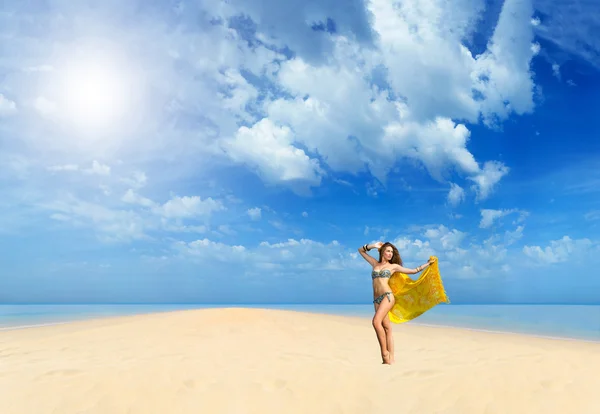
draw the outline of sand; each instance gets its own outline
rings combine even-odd
[[[488,333],[461,329],[417,326],[412,324],[394,325],[396,365],[382,365],[376,338],[369,319],[261,309],[208,309],[119,317],[0,332],[0,414],[89,413],[115,414],[252,413],[418,413],[491,413],[600,413],[600,344],[539,338],[520,335]]]

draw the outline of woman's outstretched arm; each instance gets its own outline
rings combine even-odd
[[[380,242],[375,243],[363,245],[358,250],[362,257],[373,266],[373,267],[377,265],[378,261],[367,253],[369,249],[370,250],[374,248],[379,248],[384,244]]]
[[[420,272],[428,266],[433,262],[433,260],[429,260],[428,262],[414,269],[406,268],[399,265],[395,266],[395,271],[406,274],[415,274]]]

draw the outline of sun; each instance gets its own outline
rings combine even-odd
[[[74,63],[65,73],[63,96],[63,108],[73,120],[89,126],[101,126],[118,120],[125,112],[128,98],[127,85],[123,75],[115,68],[104,62],[91,62],[87,61]]]
[[[126,60],[115,53],[110,53],[89,48],[89,49],[72,53],[64,58],[59,66],[53,87],[58,117],[65,125],[76,129],[78,133],[86,132],[91,134],[105,132],[113,129],[126,122],[128,117],[134,109],[138,92],[136,80],[131,67]]]

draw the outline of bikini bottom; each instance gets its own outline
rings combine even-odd
[[[392,301],[391,296],[392,298],[392,292],[386,292],[384,293],[373,300],[373,303],[376,304],[381,304],[382,301],[385,296],[387,296],[389,301],[391,302]]]

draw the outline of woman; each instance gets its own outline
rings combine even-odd
[[[381,350],[383,364],[394,364],[394,345],[391,322],[388,314],[396,302],[393,292],[388,283],[390,278],[394,273],[415,274],[420,272],[434,261],[433,257],[426,263],[414,269],[406,268],[402,266],[402,260],[396,247],[390,243],[377,242],[372,244],[362,246],[358,250],[362,257],[373,266],[372,274],[375,314],[372,321]],[[379,262],[367,253],[367,252],[376,247],[379,251]]]

